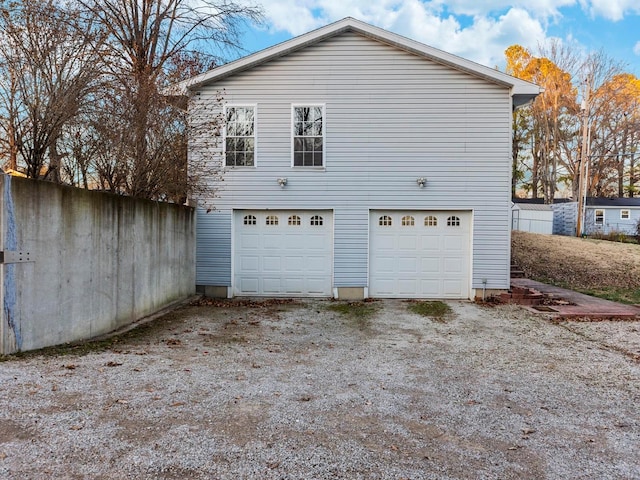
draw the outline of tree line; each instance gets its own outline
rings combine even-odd
[[[552,42],[535,54],[519,45],[510,46],[505,52],[507,73],[539,85],[545,89],[532,104],[513,113],[514,124],[512,170],[512,194],[544,199],[545,203],[551,203],[562,188],[567,196],[579,198],[580,174],[584,181],[583,194],[600,197],[638,197],[640,186],[640,79],[624,70],[624,66],[608,56],[602,51],[582,54],[559,42]]]
[[[186,164],[188,123],[177,97],[164,95],[166,87],[216,66],[226,54],[241,51],[240,34],[247,22],[260,22],[261,8],[236,0],[0,0],[0,166],[30,177],[121,194],[180,202],[206,184],[201,181],[205,168]],[[544,87],[544,92],[531,104],[513,113],[512,193],[544,199],[549,204],[562,188],[576,199],[581,172],[590,196],[638,196],[640,174],[637,157],[640,140],[640,80],[602,52],[581,55],[559,42],[552,42],[535,54],[517,44],[506,49],[506,72]],[[217,115],[211,115],[211,123],[222,120]]]
[[[29,177],[139,197],[182,202],[197,182],[198,169],[186,169],[187,124],[183,105],[176,105],[177,98],[163,94],[167,86],[212,68],[227,54],[241,50],[240,35],[247,22],[260,22],[261,8],[239,1],[225,0],[0,0],[0,165],[6,170],[18,171]]]

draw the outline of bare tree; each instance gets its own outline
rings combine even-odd
[[[26,0],[0,1],[0,28],[2,35],[0,50],[0,103],[0,110],[4,119],[1,139],[9,168],[17,169],[19,163],[24,165],[27,176],[35,178],[47,178],[60,182],[62,154],[58,150],[64,127],[77,117],[88,100],[98,75],[100,32],[94,29],[93,24],[80,21],[78,11],[59,8],[53,0],[39,3]]]
[[[101,185],[112,191],[150,198],[178,198],[187,194],[185,181],[186,167],[186,129],[184,113],[175,109],[161,91],[171,82],[183,79],[213,66],[218,58],[230,49],[239,49],[239,31],[245,22],[259,20],[261,11],[256,7],[224,0],[76,0],[84,9],[88,20],[99,22],[109,34],[109,51],[105,58],[106,74],[110,79],[111,91],[101,99],[103,116],[96,129],[104,140],[96,167]],[[176,64],[188,64],[188,68],[172,69]]]

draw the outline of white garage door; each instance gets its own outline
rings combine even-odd
[[[370,221],[370,279],[369,294],[373,297],[436,298],[469,298],[471,212],[464,211],[372,211]]]
[[[245,211],[234,211],[234,295],[294,296],[299,295],[331,296],[332,288],[333,217],[331,211]]]

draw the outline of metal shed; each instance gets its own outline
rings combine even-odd
[[[545,234],[553,234],[553,211],[551,205],[523,203],[513,203],[512,208],[512,230],[524,231],[527,232]]]

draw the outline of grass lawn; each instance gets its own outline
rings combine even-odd
[[[640,245],[554,235],[545,235],[514,231],[512,235],[512,261],[520,267],[528,278],[573,290],[590,295],[629,304],[640,304]]]

